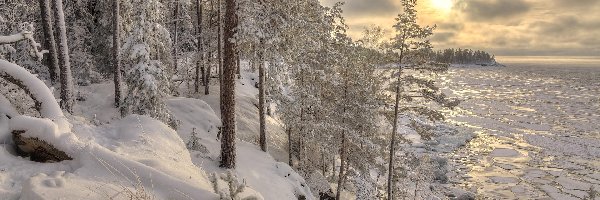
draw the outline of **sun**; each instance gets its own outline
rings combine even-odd
[[[444,11],[450,11],[453,5],[452,0],[430,0],[431,2],[432,7],[433,7],[439,10]]]

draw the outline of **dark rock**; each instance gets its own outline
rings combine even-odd
[[[328,191],[330,192],[320,192],[319,195],[319,199],[322,200],[335,200],[335,196],[332,191]]]
[[[40,162],[45,163],[58,162],[66,160],[73,160],[66,153],[57,149],[53,146],[44,141],[37,138],[29,138],[21,136],[25,131],[16,131],[18,130],[12,132],[12,138],[15,144],[16,150],[18,155],[24,157],[29,157],[31,161]]]

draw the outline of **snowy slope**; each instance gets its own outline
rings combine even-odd
[[[167,126],[153,119],[143,116],[133,115],[108,125],[98,127],[88,124],[80,118],[72,118],[73,132],[78,140],[69,144],[53,144],[59,148],[64,149],[63,145],[80,146],[75,153],[67,151],[74,160],[57,163],[36,163],[14,155],[12,144],[3,144],[0,150],[0,176],[2,180],[0,187],[0,199],[82,199],[104,199],[111,197],[118,199],[127,199],[131,196],[147,196],[156,199],[190,199],[187,197],[199,197],[216,198],[206,175],[202,170],[194,165],[181,140],[175,132]]]
[[[307,196],[311,199],[310,191],[303,178],[299,175],[285,163],[275,161],[270,155],[261,151],[256,145],[239,140],[237,140],[237,164],[236,172],[238,176],[246,181],[249,187],[257,191],[266,199],[297,199],[300,195]],[[191,152],[193,162],[208,172],[215,173],[224,173],[223,169],[219,168],[218,164],[220,152],[220,142],[217,138],[218,127],[220,124],[220,120],[210,106],[202,100],[185,98],[176,98],[168,101],[169,108],[175,116],[181,122],[179,132],[182,138],[191,138],[192,128],[196,128],[197,135],[200,139],[199,142],[204,146],[208,152],[196,151]],[[237,130],[241,132],[242,128]]]
[[[218,85],[210,96],[200,96],[203,100],[187,98],[171,98],[166,104],[180,123],[179,130],[175,131],[158,121],[145,116],[132,115],[120,120],[118,114],[112,103],[112,84],[107,82],[78,88],[79,99],[74,116],[66,116],[71,125],[70,142],[51,141],[51,143],[68,153],[75,160],[56,163],[37,163],[14,155],[14,146],[5,133],[0,146],[0,199],[128,199],[132,198],[153,199],[217,199],[210,177],[212,173],[223,174],[227,172],[218,167],[220,143],[217,139],[217,128],[220,124],[218,105]],[[257,91],[252,80],[253,74],[247,74],[238,84],[238,138],[238,158],[237,169],[232,172],[249,187],[240,196],[251,196],[261,199],[296,199],[302,196],[312,199],[313,197],[304,179],[286,164],[277,161],[267,153],[260,151],[256,145],[244,141],[255,142],[258,132],[258,110],[255,104]],[[270,134],[270,152],[280,156],[280,160],[286,161],[284,147],[285,135],[277,121],[269,117],[267,127]],[[194,127],[199,139],[199,143],[206,148],[200,151],[186,149],[185,143],[189,141]],[[37,134],[47,134],[57,130],[49,120],[46,128],[40,129]],[[3,116],[0,120],[0,132],[4,132],[5,126],[9,119]],[[227,190],[226,183],[220,181],[219,190]],[[20,125],[27,127],[26,120]]]
[[[304,179],[286,164],[287,160],[286,142],[287,138],[281,125],[277,120],[267,116],[267,139],[269,147],[269,153],[263,153],[257,145],[259,126],[257,99],[258,90],[254,86],[258,79],[255,73],[242,73],[242,79],[237,79],[236,92],[237,152],[237,175],[245,180],[249,187],[257,191],[266,199],[296,199],[302,195],[311,200],[313,197]],[[211,85],[211,95],[199,95],[198,99],[184,98],[174,98],[167,101],[168,108],[180,123],[178,133],[185,141],[189,141],[194,127],[201,144],[206,147],[209,152],[191,151],[192,159],[196,165],[200,166],[209,173],[225,173],[218,166],[220,151],[220,142],[217,138],[218,128],[221,124],[218,95],[219,95],[218,85]]]

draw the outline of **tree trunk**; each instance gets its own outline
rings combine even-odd
[[[331,175],[332,173],[331,179],[332,181],[335,180],[336,172],[336,158],[335,154],[333,154],[332,165],[332,170]]]
[[[388,186],[387,190],[388,194],[388,199],[392,199],[393,197],[392,185],[393,173],[393,167],[395,148],[396,133],[397,127],[398,115],[399,93],[399,85],[397,85],[396,88],[396,96],[394,112],[394,118],[392,134],[390,145],[389,159],[388,168]]]
[[[304,107],[305,107],[304,100],[305,99],[303,94],[301,94],[300,103],[300,123],[298,133],[298,141],[297,139],[298,146],[298,150],[296,153],[298,161],[298,166],[299,168],[303,167],[302,162],[303,162],[302,151],[303,147],[302,143],[304,134]],[[304,69],[302,69],[300,73],[300,85],[304,85],[304,78],[305,74],[304,73]]]
[[[59,62],[57,52],[56,41],[53,33],[54,33],[52,22],[52,13],[50,4],[50,0],[39,0],[39,4],[41,13],[41,19],[43,26],[43,30],[45,39],[44,40],[45,48],[47,48],[49,52],[49,56],[45,57],[45,62],[49,69],[51,83],[54,84],[58,82],[59,78]]]
[[[346,155],[346,135],[345,130],[342,135],[342,142],[340,150],[340,157],[341,163],[338,178],[338,183],[336,195],[336,200],[340,200],[341,198],[341,193],[343,186],[344,181],[346,173],[345,171]]]
[[[198,51],[197,53],[198,55],[195,72],[195,93],[199,93],[200,81],[201,76],[202,77],[202,81],[204,84],[204,75],[205,71],[204,66],[204,53],[203,44],[204,46],[202,35],[203,34],[202,29],[203,16],[202,9],[202,4],[201,0],[197,0],[196,2],[197,4],[196,8],[197,20],[197,45]],[[200,73],[201,70],[201,75]]]
[[[287,132],[288,140],[288,163],[290,167],[293,167],[293,162],[292,145],[292,139],[291,135],[292,133],[291,128],[288,127],[286,131]]]
[[[217,20],[218,27],[217,25],[218,32],[217,30],[218,35],[217,48],[217,58],[218,62],[217,69],[219,83],[220,97],[220,110],[224,110],[224,103],[223,98],[226,98],[222,95],[224,94],[223,89],[224,91],[223,84],[224,86],[223,79],[223,62],[222,53],[223,55],[222,49],[223,51],[222,42],[223,38],[222,37],[222,24],[223,26],[222,19],[222,1],[218,0],[218,4],[217,9],[218,11]],[[227,20],[230,20],[228,19],[234,16],[227,16]]]
[[[235,168],[236,163],[235,130],[235,70],[235,62],[234,51],[236,51],[236,45],[230,41],[234,36],[237,25],[234,19],[236,4],[235,0],[226,0],[226,14],[224,34],[225,47],[224,50],[225,55],[223,75],[223,86],[221,91],[223,99],[220,100],[224,103],[223,109],[221,110],[222,116],[221,116],[223,124],[222,132],[221,155],[221,167],[226,168]]]
[[[393,199],[393,191],[392,187],[393,183],[392,178],[393,180],[393,163],[395,151],[396,134],[398,123],[399,106],[401,77],[402,69],[402,60],[404,55],[403,54],[404,52],[402,48],[400,52],[399,70],[397,76],[396,92],[395,99],[394,115],[392,135],[390,145],[390,149],[388,169],[388,188],[387,186],[388,199]],[[404,39],[404,33],[403,35],[402,39],[403,37]]]
[[[326,177],[327,166],[325,156],[325,149],[322,148],[321,153],[321,166],[322,164],[321,168],[323,177]]]
[[[178,35],[179,29],[178,31],[179,13],[179,1],[177,0],[175,0],[175,6],[173,15],[174,21],[174,28],[173,47],[174,67],[174,72],[177,73],[178,67]]]
[[[240,54],[239,49],[236,49],[235,54],[236,66],[236,70],[237,78],[240,79],[241,79],[241,69]],[[239,22],[239,17],[236,11],[235,18],[235,23],[238,24]],[[236,45],[238,41],[236,39]]]
[[[347,154],[346,156],[347,149],[346,132],[344,129],[342,132],[342,139],[340,151],[340,158],[341,162],[340,169],[338,177],[338,183],[336,196],[336,200],[340,200],[341,197],[341,193],[346,175],[345,165],[347,158]],[[346,67],[344,71],[344,76],[347,77],[344,82],[344,101],[348,100],[347,99],[348,93],[348,82],[347,71],[349,67]],[[342,118],[342,125],[345,126],[345,118]],[[342,115],[343,113],[344,115],[346,111],[346,107],[344,106]]]
[[[223,39],[222,25],[223,27],[222,16],[222,0],[218,0],[217,13],[217,37],[218,35],[217,46],[218,46],[217,50],[218,56],[217,54],[218,64],[217,70],[219,77],[218,75],[220,84],[222,80],[223,60],[222,56],[223,52],[222,53],[223,49],[222,43]]]
[[[262,151],[267,152],[266,130],[265,119],[265,86],[264,57],[264,51],[263,53],[264,47],[264,43],[262,39],[260,41],[260,49],[259,47],[258,51],[259,82],[259,110],[260,142],[260,146]],[[238,73],[239,71],[239,64],[238,66]]]
[[[69,57],[69,51],[67,43],[66,27],[63,9],[63,5],[62,0],[54,0],[54,12],[56,20],[57,25],[58,37],[58,46],[60,63],[60,67],[61,75],[60,73],[61,93],[61,108],[68,112],[72,114],[73,112],[74,101],[73,96],[73,80],[71,72],[70,62]]]
[[[207,46],[207,61],[208,63],[204,78],[205,89],[204,93],[206,94],[204,95],[209,95],[210,91],[209,92],[210,86],[210,77],[212,69],[213,59],[213,52],[211,48],[212,44],[211,41],[208,41]],[[214,10],[214,1],[212,0],[210,2],[210,7],[211,11],[208,13],[212,13]],[[209,22],[209,26],[212,27],[214,19],[212,15],[210,15]]]
[[[208,64],[207,69],[204,75],[206,75],[202,78],[204,78],[205,90],[205,95],[209,95],[210,83],[210,78],[212,67],[212,62],[213,60],[212,55],[213,55],[211,50],[210,52],[210,46],[208,46],[209,51],[208,54]]]
[[[122,96],[122,75],[121,71],[120,50],[120,9],[119,0],[113,0],[113,47],[112,51],[114,60],[113,59],[114,70],[113,75],[115,91],[115,105],[117,108],[120,107]]]

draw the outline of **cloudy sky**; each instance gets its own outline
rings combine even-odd
[[[436,48],[468,48],[485,50],[500,56],[518,55],[523,56],[551,55],[578,56],[600,56],[600,0],[418,0],[419,23],[423,25],[438,25],[432,40]],[[358,38],[364,28],[375,24],[389,30],[391,36],[395,16],[401,11],[400,0],[345,0],[344,10],[351,37]],[[324,6],[332,6],[337,0],[321,0]]]

